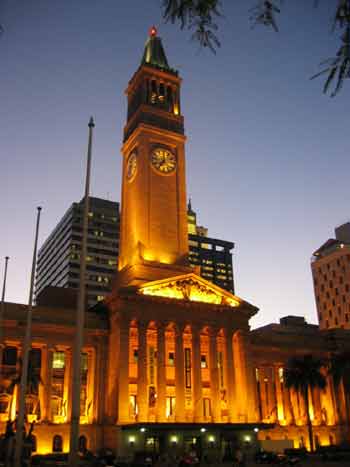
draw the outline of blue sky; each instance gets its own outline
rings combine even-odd
[[[339,44],[338,33],[330,34],[332,2],[320,2],[319,9],[313,9],[310,2],[299,0],[286,2],[278,34],[264,28],[251,29],[248,20],[250,3],[245,0],[225,0],[225,17],[218,21],[222,46],[215,55],[191,42],[189,33],[162,21],[158,0],[49,0],[3,0],[0,4],[0,21],[6,30],[0,41],[1,72],[0,77],[0,193],[1,205],[0,258],[10,255],[6,300],[26,303],[28,299],[29,280],[37,204],[43,207],[40,237],[43,241],[72,202],[82,197],[87,143],[87,125],[90,115],[94,115],[96,123],[93,157],[92,195],[120,200],[121,141],[126,112],[125,87],[140,62],[149,27],[153,24],[157,26],[171,66],[178,69],[183,79],[182,104],[187,138],[187,188],[200,223],[208,227],[210,236],[235,241],[234,265],[236,293],[260,308],[258,316],[251,321],[254,327],[289,314],[303,315],[311,322],[317,322],[310,268],[311,253],[333,234],[334,227],[349,220],[348,202],[349,198],[348,111],[345,103],[349,101],[350,85],[346,84],[340,96],[332,99],[322,94],[322,81],[310,81],[309,77],[318,71],[318,62],[334,55]]]

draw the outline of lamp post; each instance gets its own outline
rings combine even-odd
[[[21,461],[23,445],[25,406],[25,400],[27,385],[29,354],[31,346],[31,341],[32,335],[31,331],[32,321],[32,305],[34,286],[36,263],[39,228],[40,221],[41,207],[37,207],[37,217],[35,237],[32,264],[30,287],[29,297],[27,311],[27,317],[25,335],[23,345],[22,367],[19,394],[19,407],[17,423],[14,467],[21,467]]]
[[[82,238],[82,244],[80,256],[80,281],[78,303],[76,317],[76,325],[75,340],[73,354],[73,367],[72,390],[72,411],[70,433],[69,466],[74,467],[78,465],[78,461],[80,412],[81,365],[81,352],[83,344],[83,339],[85,315],[85,285],[87,244],[88,228],[89,198],[91,163],[93,129],[95,125],[92,116],[88,124],[89,132],[85,189]]]

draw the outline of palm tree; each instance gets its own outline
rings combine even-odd
[[[345,411],[345,420],[348,426],[349,425],[350,405],[349,396],[350,398],[350,352],[341,352],[332,354],[329,361],[328,374],[333,378],[334,386],[338,393],[341,389],[341,386],[343,386],[344,395]]]
[[[304,355],[299,357],[294,357],[290,359],[285,370],[285,376],[286,386],[289,388],[293,388],[301,393],[305,403],[310,449],[313,453],[314,447],[312,425],[310,414],[309,389],[317,388],[324,389],[326,386],[326,379],[321,369],[324,367],[324,362],[320,359],[316,358],[311,355]]]

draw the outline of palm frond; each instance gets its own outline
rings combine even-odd
[[[251,14],[250,16],[250,20],[252,24],[252,28],[259,24],[266,26],[271,26],[277,33],[279,30],[277,24],[276,18],[276,14],[278,14],[282,11],[277,7],[276,3],[269,0],[264,0],[259,2],[256,6],[250,9]]]

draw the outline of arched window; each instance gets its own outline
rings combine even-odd
[[[168,111],[173,112],[173,98],[172,89],[169,85],[167,88],[167,95]]]
[[[164,102],[165,96],[165,88],[164,83],[160,83],[159,88],[159,100],[162,104]]]
[[[53,444],[52,451],[55,452],[62,452],[63,450],[63,441],[62,436],[58,435],[55,435],[53,438]]]
[[[151,104],[155,104],[157,100],[157,84],[155,80],[153,78],[151,81]]]
[[[87,451],[87,440],[86,436],[82,435],[79,437],[78,448],[79,452],[83,453]]]

